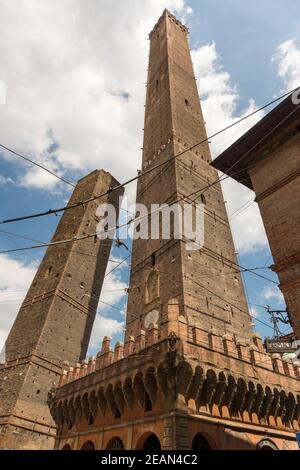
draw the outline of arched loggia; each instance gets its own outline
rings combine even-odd
[[[122,440],[118,437],[115,437],[111,439],[107,445],[105,450],[124,450],[124,445]]]
[[[192,449],[190,450],[211,450],[211,448],[207,440],[202,434],[198,433],[199,434],[196,434],[192,442]]]
[[[80,450],[88,451],[92,451],[95,450],[95,447],[92,441],[86,441],[83,445]]]
[[[257,450],[267,451],[278,450],[277,446],[270,440],[268,439],[267,439],[260,441],[257,445]]]
[[[72,450],[70,445],[69,444],[65,444],[62,448],[61,450],[64,451],[71,451]]]
[[[161,445],[159,440],[157,436],[153,433],[146,438],[146,439],[143,445],[142,451],[143,450],[148,451],[152,451],[161,450]]]
[[[161,450],[161,445],[159,439],[156,435],[156,434],[149,432],[147,432],[140,437],[136,445],[136,450],[143,450],[152,451]]]

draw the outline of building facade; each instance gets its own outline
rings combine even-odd
[[[110,174],[102,170],[93,172],[79,181],[69,202],[70,208],[64,212],[50,245],[39,267],[10,332],[5,345],[5,363],[0,364],[0,449],[53,449],[56,427],[47,405],[48,392],[59,380],[64,363],[74,364],[85,359],[111,246],[111,240],[100,240],[95,236],[97,223],[96,210],[100,203],[107,202],[112,204],[118,209],[120,190],[84,205],[81,202],[107,191],[118,184]]]
[[[296,340],[300,340],[300,212],[299,208],[300,192],[300,106],[297,93],[289,96],[212,163],[214,167],[230,175],[235,179],[255,191],[256,198],[263,220],[274,261],[273,270],[279,275],[280,287],[285,299]]]
[[[52,391],[49,401],[50,410],[58,427],[56,449],[144,449],[148,450],[205,449],[297,449],[295,432],[299,430],[300,404],[300,367],[266,353],[259,335],[253,334],[251,322],[217,173],[210,164],[211,160],[187,39],[188,30],[166,9],[150,34],[150,50],[144,134],[143,165],[137,187],[137,202],[144,205],[186,203],[195,209],[199,201],[204,207],[204,245],[192,250],[188,246],[189,239],[176,239],[174,223],[169,240],[161,234],[156,240],[134,239],[124,346],[118,342],[112,350],[109,338],[105,338],[98,356],[65,371],[57,388]],[[135,229],[143,230],[140,220]]]

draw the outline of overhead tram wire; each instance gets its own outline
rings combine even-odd
[[[11,298],[13,299],[1,300],[0,299],[0,304],[6,304],[15,303],[19,303],[24,301],[24,298]],[[101,296],[104,295],[108,295],[113,293],[126,292],[127,289],[125,288],[121,288],[123,289],[117,289],[105,291],[101,292]],[[76,297],[82,296],[80,295],[82,294],[77,294],[77,291],[68,292],[68,294],[74,295]],[[93,298],[98,299],[98,297],[93,295],[89,295],[89,297]],[[6,294],[6,292],[0,292],[0,294]],[[99,297],[99,302],[101,301],[101,297]],[[84,294],[85,297],[88,294]],[[22,291],[18,291],[16,292],[20,292]],[[24,291],[22,292],[26,292],[28,291]]]
[[[116,307],[113,305],[107,302],[100,299],[99,302],[100,303],[101,303],[113,309],[118,311],[123,314],[125,313],[124,310],[125,309],[121,309],[117,307]]]
[[[251,316],[254,320],[268,327],[268,328],[272,328],[267,324],[256,318],[252,316]],[[111,273],[113,271],[120,265],[127,260],[130,256],[130,254],[126,259],[119,263],[119,265],[117,266],[105,276],[105,277]],[[232,165],[233,168],[240,160],[246,156],[248,152],[246,154],[242,156],[239,160]],[[244,271],[253,272],[249,269],[243,268],[241,267]],[[219,178],[213,183],[214,185],[217,181],[218,182],[223,180]],[[181,153],[182,154],[191,149],[187,149]],[[259,275],[259,277],[261,277],[267,280],[271,281],[268,279],[264,277]],[[268,134],[268,135],[272,133],[276,128],[276,127]],[[208,290],[205,286],[201,286],[199,283],[198,285]],[[294,111],[288,115],[286,119],[292,114],[293,114]],[[171,160],[168,160],[167,162],[163,162],[160,166],[166,163]],[[174,158],[178,157],[180,154],[178,155],[173,157]],[[20,250],[19,249],[16,251],[23,251],[22,249]],[[116,188],[112,188],[112,190],[116,190]],[[213,293],[211,294],[215,295],[217,294]],[[154,168],[154,167],[150,169],[153,170]],[[208,186],[211,187],[212,185],[212,184]],[[197,193],[201,191],[199,190],[198,190]],[[224,301],[225,301],[225,299],[221,299]],[[106,303],[104,302],[102,301],[102,303]],[[226,301],[229,303],[231,302]],[[237,308],[239,307],[234,306]],[[284,118],[283,122],[285,120]],[[213,136],[209,137],[212,138],[212,137]],[[186,197],[185,195],[184,199]],[[274,281],[272,281],[272,282],[276,282]],[[244,120],[246,117],[243,119]],[[145,174],[144,172],[143,175]],[[238,266],[240,267],[239,264]],[[263,138],[262,140],[264,140]],[[199,143],[198,145],[200,145]],[[140,176],[142,176],[141,174]],[[239,215],[238,213],[237,215]],[[81,236],[80,238],[82,238]],[[86,238],[85,236],[84,238]],[[203,190],[202,191],[203,193]],[[96,197],[95,198],[96,200]],[[78,241],[78,238],[77,239]],[[254,272],[253,273],[254,275]]]
[[[75,189],[76,188],[76,184],[60,176],[59,175],[43,165],[39,164],[39,163],[8,147],[2,144],[0,144],[0,148],[2,148],[8,152],[9,152],[14,155],[17,156],[31,164],[43,170],[59,180],[72,187]],[[129,214],[134,215],[129,211],[125,209],[121,208],[119,209]]]
[[[205,247],[203,247],[204,251],[206,250],[217,255],[220,258],[213,258],[221,263],[226,261],[228,266],[230,264],[229,268],[233,265],[236,266],[241,270],[245,272],[248,272],[255,275],[260,278],[272,283],[276,284],[278,287],[278,282],[275,281],[263,275],[256,272],[256,270],[248,269],[234,261],[228,260],[227,258],[223,257],[223,258],[217,253]],[[212,256],[212,254],[205,253],[209,256]]]
[[[8,254],[14,252],[26,251],[31,249],[35,249],[44,248],[55,245],[77,241],[95,236],[96,234],[91,235],[87,235],[74,239],[66,240],[62,240],[58,242],[55,242],[47,244],[33,246],[0,251],[0,254]],[[244,272],[248,272],[253,274],[263,279],[278,285],[276,281],[270,279],[260,274],[255,272],[258,268],[253,269],[244,267],[235,262],[228,260],[229,263],[234,265],[238,268]],[[129,259],[131,255],[129,255],[107,274],[108,275],[116,269],[122,264]],[[217,261],[223,262],[222,260],[217,259]],[[223,261],[226,261],[226,260],[223,256]],[[263,267],[258,269],[264,269]]]
[[[1,251],[0,254],[15,252],[20,251],[24,251],[32,249],[42,248],[59,244],[68,243],[78,241],[98,235],[96,232],[92,234],[88,234],[83,236],[70,239],[66,240],[61,240],[56,242],[52,242],[45,244],[22,248],[13,250],[9,250]],[[109,228],[108,231],[111,231],[121,227],[126,226],[134,221],[143,219],[146,216],[140,216],[142,217],[137,217],[124,224],[120,226]],[[169,204],[177,203],[181,201],[202,191],[203,193],[203,187],[201,190],[197,190],[190,194],[184,196]],[[254,272],[253,274],[277,285],[278,283]],[[241,269],[245,269],[245,268],[230,260],[228,260],[231,264],[235,264],[237,266]],[[157,209],[149,214],[150,215],[158,211],[160,209]],[[130,257],[129,255],[127,259]],[[248,271],[251,272],[251,270]],[[147,216],[148,218],[148,213]]]
[[[209,289],[205,286],[195,281],[196,280],[188,276],[185,277],[190,280],[200,287],[206,290],[211,294],[218,298],[224,302],[230,305],[245,314],[250,315],[250,317],[256,320],[260,323],[267,327],[272,329],[272,327],[266,323],[256,318],[248,312],[247,312],[234,304],[233,304],[227,299],[225,299],[219,295]]]
[[[249,200],[233,212],[232,214],[228,215],[228,221],[230,222],[233,220],[245,211],[255,202],[253,198],[252,198]],[[208,238],[217,230],[216,226],[205,236]],[[266,264],[265,267],[267,268]]]
[[[42,247],[47,245],[46,243],[39,240],[34,239],[14,233],[14,232],[7,231],[0,229],[0,233],[13,236],[30,241],[37,242],[35,243],[40,243]],[[89,257],[95,257],[98,255],[92,255],[92,254],[79,251],[75,250],[72,250],[72,252],[78,254]],[[119,260],[111,259],[109,259],[108,262],[115,263],[119,263]],[[5,254],[4,250],[3,252],[0,252],[0,254]],[[20,248],[20,250],[23,250],[23,248]],[[28,249],[28,247],[25,248]]]
[[[104,294],[108,294],[122,291],[127,292],[132,289],[139,288],[146,285],[145,281],[135,285],[131,288],[128,286],[121,288],[101,291],[101,295]],[[77,287],[79,289],[72,291],[68,290],[68,294],[78,294],[78,296],[84,296],[89,294],[81,292],[81,288],[76,284],[71,285],[67,285],[68,289]],[[197,280],[202,279],[212,279],[219,276],[219,273],[207,273],[202,276],[197,276],[193,278]],[[28,289],[24,289],[20,290],[14,290],[10,291],[0,290],[0,295],[4,295],[16,293],[21,293],[28,292]],[[251,302],[248,302],[249,305],[264,308],[266,307],[263,305],[255,304]],[[171,273],[167,273],[163,271],[159,270],[159,273],[170,276],[173,274]],[[227,275],[234,275],[239,271],[234,270],[234,271],[227,273]],[[242,304],[243,302],[236,299],[230,299]],[[113,282],[114,283],[105,283],[105,285],[114,285],[117,283]],[[123,260],[118,263],[118,266],[125,262]],[[19,299],[7,299],[10,300],[21,300]],[[91,297],[96,297],[98,296],[91,295]],[[254,268],[257,269],[265,269],[263,268]],[[169,280],[173,282],[171,278]],[[178,287],[175,283],[173,284]]]
[[[237,160],[227,169],[227,172],[231,171],[236,165],[240,162],[251,152],[268,137],[283,123],[298,110],[297,106],[296,105],[294,109],[283,119],[265,135],[253,146]],[[205,188],[204,187],[203,193],[204,193],[213,186],[218,183],[223,181],[229,177],[230,176],[234,176],[235,174],[234,172],[232,175],[228,175],[224,178],[218,178]]]
[[[23,251],[28,249],[37,248],[41,248],[46,246],[50,246],[56,244],[76,241],[98,235],[97,234],[87,235],[67,240],[63,240],[56,242],[54,242],[40,246],[31,247],[27,247],[24,249],[10,250],[6,250],[7,254],[8,252]],[[274,128],[265,136],[251,149],[245,154],[229,168],[229,171],[233,167],[240,161],[254,148],[262,141],[268,136],[283,122],[298,109],[296,108]],[[200,188],[202,189],[196,191],[189,195],[186,195],[176,201],[172,202],[172,204],[179,202],[195,194],[200,192],[204,193],[204,188]],[[210,184],[205,188],[206,190],[218,182],[224,180],[230,176],[227,176],[222,178],[218,178],[217,180]],[[255,275],[278,285],[275,281],[269,279],[259,274],[253,272]],[[171,158],[175,158],[189,150],[190,149],[185,149],[184,151],[177,155]],[[106,194],[121,187],[121,185],[116,187],[109,190]],[[169,162],[171,160],[167,160],[158,165],[161,166]],[[122,226],[125,226],[137,219],[136,218],[131,220]],[[96,199],[102,196],[95,196],[92,200]],[[33,215],[28,218],[32,218],[40,215]],[[153,170],[156,166],[147,171],[146,173]],[[75,206],[67,206],[67,210],[73,207]],[[77,207],[82,204],[82,202],[75,205]],[[229,126],[231,127],[239,122],[239,121]],[[10,221],[6,221],[0,223],[7,223]],[[24,220],[24,218],[19,219],[14,220]],[[242,269],[246,269],[239,265],[238,265]],[[116,226],[115,228],[120,228],[120,226]],[[139,175],[136,179],[143,175]],[[286,94],[281,97],[286,96],[288,94]],[[241,119],[243,120],[247,117],[245,117]],[[194,146],[200,145],[199,143]],[[57,211],[53,211],[54,214]],[[252,270],[247,270],[250,272]],[[277,102],[279,98],[276,100]],[[140,217],[140,219],[142,218],[144,217]],[[221,133],[222,131],[218,132]],[[65,209],[60,209],[63,210]],[[108,229],[111,230],[113,229]]]
[[[1,254],[9,253],[17,251],[25,251],[30,249],[34,249],[45,248],[54,245],[73,242],[97,236],[98,234],[97,232],[89,234],[79,237],[74,237],[70,239],[60,240],[55,242],[51,242],[45,243],[36,241],[41,244],[28,247],[21,248],[17,250],[8,250],[0,251],[0,255]],[[101,232],[104,233],[110,232],[113,230],[119,229],[128,225],[135,221],[139,221],[160,210],[161,209],[156,209],[145,216],[145,215],[137,217],[135,215],[134,219],[131,219],[127,222],[117,226],[108,228],[106,232]],[[204,190],[204,188],[201,188],[187,195],[185,195],[170,203],[167,205],[175,204],[195,195]],[[37,240],[32,239],[33,242]],[[0,222],[1,223],[5,223],[7,222]],[[0,229],[1,230],[4,232],[4,230]],[[12,232],[9,233],[13,234]],[[20,235],[15,235],[18,236]],[[21,237],[24,238],[26,237]]]
[[[13,239],[13,235],[11,232],[3,231],[5,230],[0,230],[0,234],[6,235],[5,236],[10,242],[11,243],[18,249],[20,248],[20,245]],[[40,263],[40,260],[36,258],[29,253],[30,254],[28,254],[31,259],[34,263]],[[25,239],[32,241],[35,241],[26,237],[21,237],[23,236],[19,237]]]
[[[78,241],[92,237],[96,237],[97,233],[92,233],[94,234],[89,234],[79,237],[66,240],[62,240],[34,246],[21,248],[12,250],[8,250],[0,251],[0,254],[10,253],[20,251],[25,251],[31,249],[35,249],[44,248],[55,245],[60,244],[73,242]],[[111,231],[121,227],[125,226],[134,221],[138,221],[146,217],[141,215],[141,217],[137,217],[122,225],[117,227],[109,228],[108,231]],[[195,194],[200,192],[203,190],[197,190],[190,194],[186,196],[186,195],[169,204],[173,204],[194,195]],[[274,283],[278,285],[276,282],[257,273],[253,272],[253,274],[270,282]],[[230,263],[235,265],[243,270],[247,269],[230,260],[228,260]],[[154,210],[149,215],[153,214],[153,213],[158,211],[159,209]],[[129,255],[124,261],[128,259],[131,256]],[[252,272],[249,268],[247,272]],[[116,267],[113,269],[117,269],[117,265]],[[204,249],[208,250],[207,248]]]
[[[195,282],[198,286],[203,288],[207,290],[213,295],[214,295],[232,306],[245,313],[248,313],[253,320],[258,322],[262,324],[267,327],[272,329],[272,327],[266,323],[260,320],[252,315],[233,304],[227,299],[225,299],[222,297],[211,291],[205,286],[196,282],[194,279],[190,278],[193,282]],[[99,302],[115,309],[122,313],[124,313],[124,309],[122,310],[114,306],[113,305],[101,300],[100,296]],[[113,270],[106,274],[105,278],[106,277],[110,274],[110,272],[114,271],[117,267],[113,269]],[[121,265],[130,255],[126,258],[119,263]],[[262,307],[262,306],[248,303],[250,304],[248,305],[254,305],[258,307]],[[127,291],[128,289],[126,288],[121,290]],[[111,293],[113,291],[107,291],[107,293]],[[102,294],[106,293],[105,290]],[[17,302],[21,301],[22,300],[18,300]],[[260,268],[255,268],[258,269],[262,269]]]
[[[210,291],[207,287],[202,285],[198,283],[193,279],[190,280],[192,280],[200,287],[201,287],[207,290],[214,295],[218,297],[222,300],[230,304],[239,310],[244,311],[238,307],[230,302],[229,299],[225,299]],[[130,256],[129,254],[127,257],[118,263],[119,264],[108,273],[104,276],[106,277],[110,274],[126,261]],[[250,314],[250,315],[253,320],[258,322],[269,328],[273,328],[271,326],[262,321]],[[117,310],[123,313],[124,313],[124,310],[122,310],[109,304],[106,302],[102,301],[100,296],[100,298],[99,302],[108,306],[112,307]],[[254,304],[249,302],[247,302],[249,306],[250,305],[259,307],[263,307],[264,306]],[[106,291],[108,292],[103,291],[100,295],[107,293],[107,294],[113,292],[111,291]],[[257,268],[253,268],[253,270],[264,269],[264,267],[259,267]],[[123,288],[125,289],[121,289],[121,290],[126,292],[130,288]],[[246,269],[247,271],[250,269]],[[3,294],[5,293],[4,291]]]
[[[110,274],[116,270],[123,264],[131,257],[131,251],[130,254],[125,258],[118,263],[117,266],[116,266],[111,270],[107,273],[105,274],[104,278],[108,277]]]
[[[14,155],[34,165],[48,173],[60,180],[66,184],[71,186],[75,189],[76,185],[70,181],[60,176],[48,168],[42,165],[19,153],[4,145],[0,143],[0,147]]]
[[[159,353],[155,354],[151,354],[147,352],[140,351],[138,354],[132,354],[129,356],[133,358],[136,357],[148,357],[153,359],[156,358],[160,358],[163,356]],[[40,356],[36,355],[36,357],[38,357],[49,362],[55,361],[59,363],[59,365],[62,361],[62,360],[56,357],[44,356],[46,355]],[[270,358],[266,360],[260,361],[256,361],[256,365],[260,365],[265,364],[270,362]],[[218,352],[224,353],[224,349],[216,346],[213,348]],[[204,347],[208,347],[208,344],[202,341],[198,341],[197,344],[203,345]],[[20,351],[16,350],[15,352],[19,354],[23,354],[23,351]],[[163,373],[164,376],[169,376],[171,375],[167,374]],[[122,331],[125,331],[124,327]]]
[[[117,266],[104,276],[106,277],[112,272],[125,262],[130,256],[129,254],[129,256],[119,262]],[[248,302],[248,305],[259,307],[263,308],[263,306]],[[129,291],[129,287],[125,287],[127,288],[119,289],[117,290],[127,292]],[[100,293],[102,294],[109,294],[115,291],[104,291]],[[257,268],[252,268],[255,269],[266,269],[263,267],[259,267]],[[258,321],[266,326],[268,325],[264,323],[259,320],[256,321]],[[9,292],[0,292],[0,294],[6,294]],[[14,301],[14,299],[12,299],[8,301],[10,302],[10,303]],[[226,302],[230,302],[228,301],[230,300],[226,299]],[[75,292],[73,292],[71,293],[76,295]],[[257,319],[251,315],[255,320]],[[99,300],[100,301],[103,303],[105,303],[103,301]],[[201,287],[206,287],[201,285]],[[16,301],[19,302],[19,299]],[[115,308],[118,310],[120,309]],[[198,276],[197,279],[199,279]],[[236,301],[238,300],[236,299],[235,299]],[[140,283],[139,286],[141,285]],[[80,295],[82,294],[77,294]],[[225,302],[225,299],[223,299],[224,300]]]
[[[117,190],[118,190],[157,169],[181,156],[213,138],[230,129],[249,118],[291,94],[300,88],[298,87],[284,94],[233,123],[208,137],[196,143],[164,161],[150,168],[131,178],[125,182],[114,187],[98,195],[93,196],[83,201],[56,209],[50,209],[47,211],[12,219],[8,219],[0,222],[0,224],[12,223],[23,220],[27,220],[39,217],[57,214],[57,213],[84,205],[101,198]],[[209,185],[207,189],[220,180],[217,181]],[[6,150],[11,151],[8,147],[3,146]],[[242,159],[240,159],[232,165],[234,166]],[[295,106],[295,111],[298,109]]]
[[[14,232],[8,231],[1,229],[0,228],[0,233],[13,236],[19,238],[30,241],[37,243],[45,243],[41,241],[36,239],[31,238],[18,234]]]

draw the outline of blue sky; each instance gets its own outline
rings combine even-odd
[[[47,166],[72,182],[95,168],[104,168],[123,181],[135,174],[140,164],[148,46],[147,35],[164,8],[168,7],[188,24],[190,31],[190,43],[205,116],[209,132],[218,130],[288,89],[300,85],[300,24],[299,5],[296,0],[269,0],[248,2],[239,0],[220,1],[146,0],[142,7],[138,0],[109,2],[69,0],[42,2],[35,0],[0,0],[2,23],[0,35],[0,78],[6,85],[6,104],[0,104],[0,142]],[[70,195],[70,188],[18,158],[0,149],[0,220],[64,205]],[[0,340],[2,344],[16,314],[21,300],[42,257],[43,249],[0,255]],[[272,260],[256,204],[251,204],[249,208],[233,220],[232,227],[241,265],[253,268],[270,265]],[[286,308],[276,285],[247,272],[244,279],[251,308],[260,321],[269,322],[262,306],[267,303],[276,308]],[[113,340],[121,339],[124,317],[122,313],[100,304],[91,344],[91,353],[98,349],[103,334],[113,334]],[[4,230],[42,241],[50,240],[59,218],[52,216],[0,226]],[[128,280],[128,267],[124,267],[107,280],[102,299],[114,303],[116,308],[124,309],[126,298],[121,292]],[[241,207],[253,194],[231,182],[223,187],[229,215]],[[214,157],[253,124],[253,120],[211,144]],[[0,251],[27,246],[32,242],[0,232]],[[128,255],[124,248],[114,248],[112,256],[121,259]],[[256,321],[256,330],[268,336],[273,332]],[[276,281],[275,275],[268,269],[256,272]],[[128,190],[129,201],[133,202],[135,189],[133,184]],[[113,284],[120,292],[112,295]]]
[[[272,94],[276,94],[283,85],[276,72],[276,64],[269,61],[278,45],[292,38],[299,42],[300,36],[300,26],[299,3],[295,0],[267,0],[250,2],[243,0],[227,0],[223,3],[219,0],[212,0],[208,1],[193,1],[189,2],[194,11],[194,15],[191,25],[190,35],[192,48],[212,41],[216,42],[221,59],[225,69],[229,71],[233,82],[238,85],[241,96],[240,105],[242,106],[249,98],[254,97],[258,103],[265,103]]]

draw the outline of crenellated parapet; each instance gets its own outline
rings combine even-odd
[[[118,341],[112,349],[109,336],[104,338],[101,349],[96,356],[63,372],[59,385],[49,403],[52,414],[57,423],[71,425],[76,420],[84,419],[93,420],[108,413],[113,417],[119,417],[125,412],[129,413],[136,406],[144,410],[155,408],[160,396],[171,410],[175,403],[191,414],[208,413],[222,417],[276,427],[298,430],[300,419],[300,365],[288,360],[284,360],[277,354],[271,355],[266,353],[261,337],[255,333],[248,341],[236,339],[230,334],[220,335],[213,329],[207,332],[187,324],[185,318],[181,317],[178,303],[172,299],[168,306],[167,314],[160,324],[152,324],[135,338],[129,336],[124,344]]]
[[[153,28],[149,35],[149,39],[151,40],[158,32],[164,20],[167,19],[175,24],[183,33],[188,34],[189,31],[187,27],[180,22],[169,10],[165,9],[163,13]]]
[[[148,349],[169,339],[171,334],[181,339],[181,353],[186,357],[198,357],[202,363],[210,362],[218,365],[221,361],[228,370],[234,369],[242,374],[247,374],[251,377],[255,375],[255,371],[260,369],[271,376],[276,384],[281,376],[300,380],[300,362],[293,362],[289,359],[284,359],[278,354],[269,354],[265,350],[261,336],[255,332],[247,342],[243,339],[234,338],[231,334],[220,335],[213,327],[208,331],[188,325],[186,319],[180,315],[180,309],[177,301],[173,298],[169,303],[166,315],[159,324],[150,324],[146,330],[140,330],[140,334],[136,338],[129,336],[124,344],[118,341],[112,349],[110,337],[104,337],[101,348],[96,357],[92,357],[87,361],[70,368],[62,374],[59,387],[95,372],[103,370],[129,358],[133,359]]]
[[[159,326],[156,324],[151,324],[147,330],[148,331],[141,330],[140,334],[136,339],[130,336],[124,345],[122,342],[117,342],[113,349],[110,345],[111,339],[108,337],[104,337],[101,348],[96,357],[92,357],[87,361],[78,364],[74,367],[69,367],[68,370],[64,370],[60,380],[59,386],[65,386],[64,385],[82,378],[87,375],[92,374],[96,371],[100,371],[121,361],[128,357],[132,358],[133,355],[137,355],[142,351],[152,346],[161,341],[159,333]]]
[[[109,413],[112,417],[120,417],[126,410],[128,414],[135,406],[145,411],[154,408],[160,396],[165,404],[172,404],[180,399],[190,414],[208,413],[222,417],[280,428],[288,428],[294,430],[299,430],[300,409],[300,393],[292,392],[279,386],[264,383],[257,379],[251,379],[241,376],[233,371],[223,371],[208,364],[201,364],[195,360],[178,356],[175,362],[171,362],[168,352],[150,366],[144,367],[141,363],[132,368],[128,369],[128,362],[117,376],[116,372],[117,362],[110,365],[111,375],[95,381],[91,380],[93,375],[81,377],[80,387],[76,387],[76,382],[67,383],[59,388],[50,404],[52,415],[58,425],[73,426],[76,421],[84,418],[89,421],[98,417],[103,418]],[[176,397],[173,396],[176,389]]]

